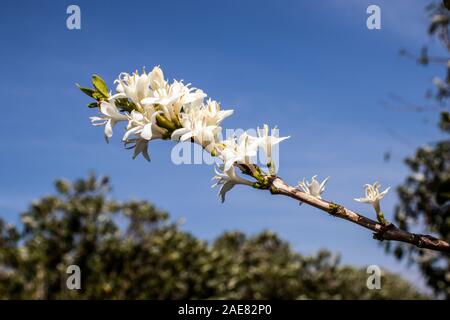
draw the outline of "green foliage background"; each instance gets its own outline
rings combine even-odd
[[[382,290],[369,290],[366,285],[368,275],[365,269],[341,265],[337,257],[326,251],[320,251],[311,256],[304,256],[293,251],[288,244],[272,232],[266,231],[249,237],[240,232],[226,232],[209,244],[180,229],[178,223],[171,222],[167,213],[158,210],[151,204],[145,201],[133,201],[119,202],[109,198],[110,185],[107,178],[98,179],[93,175],[86,179],[71,183],[61,180],[56,181],[57,194],[44,197],[32,203],[27,211],[22,214],[23,226],[11,226],[0,220],[0,297],[4,299],[207,299],[211,298],[230,299],[408,299],[426,298],[399,276],[387,273],[382,274]],[[81,268],[82,290],[67,290],[67,267],[73,263]]]
[[[436,88],[426,94],[435,102],[430,106],[439,110],[440,119],[439,126],[443,134],[442,139],[417,148],[416,153],[404,161],[411,172],[402,185],[398,187],[397,192],[400,200],[395,212],[394,221],[403,229],[415,232],[430,233],[450,243],[450,141],[448,137],[450,126],[449,100],[450,96],[450,60],[448,55],[440,57],[428,55],[428,49],[425,45],[418,56],[403,50],[403,54],[414,58],[420,65],[427,66],[431,64],[442,65],[446,75],[434,83]],[[416,265],[426,280],[429,287],[433,289],[435,296],[450,299],[450,255],[447,253],[430,251],[399,243],[387,243],[385,248],[399,259],[404,260]],[[448,1],[431,3],[426,8],[429,18],[429,36],[438,40],[438,44],[448,53],[450,49],[450,14]]]

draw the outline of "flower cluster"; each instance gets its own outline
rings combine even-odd
[[[134,158],[140,154],[149,161],[148,146],[149,141],[157,139],[171,139],[177,141],[189,141],[199,144],[208,152],[219,159],[220,163],[216,169],[215,184],[221,187],[219,194],[224,202],[226,192],[237,184],[244,184],[262,187],[267,181],[267,175],[276,175],[276,170],[272,155],[273,147],[289,137],[277,137],[275,128],[270,132],[268,125],[264,125],[262,129],[257,128],[257,135],[253,136],[245,132],[238,137],[234,136],[225,140],[221,139],[221,122],[232,114],[234,110],[221,110],[220,104],[216,101],[206,98],[206,94],[202,91],[180,81],[175,80],[171,83],[165,80],[163,71],[157,66],[150,72],[121,73],[116,81],[116,93],[110,92],[102,79],[94,74],[93,81],[94,89],[79,87],[83,92],[96,99],[96,103],[90,104],[91,107],[98,107],[100,115],[91,118],[92,125],[104,126],[104,133],[107,140],[112,137],[115,124],[122,121],[127,122],[126,129],[122,139],[127,147],[134,150]],[[265,156],[268,173],[261,170],[253,161],[261,149]],[[256,179],[254,182],[244,179],[238,175],[236,168]]]
[[[163,72],[159,67],[155,67],[149,74],[144,71],[140,75],[137,71],[133,74],[121,73],[115,82],[117,85],[115,94],[109,93],[106,99],[99,101],[100,117],[90,117],[94,125],[105,125],[105,135],[107,139],[111,137],[114,124],[120,121],[128,121],[123,139],[126,145],[133,144],[134,151],[134,157],[142,153],[145,158],[149,160],[147,150],[148,142],[157,139],[166,139],[178,136],[180,128],[186,129],[181,122],[186,123],[186,116],[191,116],[197,121],[205,120],[209,123],[208,130],[214,132],[218,130],[219,121],[213,122],[218,118],[209,117],[210,109],[210,104],[218,104],[210,100],[206,106],[203,101],[206,96],[201,90],[193,88],[180,81],[175,81],[170,84],[165,80]],[[192,132],[191,138],[195,134],[201,134],[205,131],[198,132],[200,128],[191,126],[188,127]],[[128,106],[128,109],[118,110],[124,105]]]
[[[104,126],[104,133],[107,141],[112,137],[115,124],[122,121],[127,123],[125,132],[122,139],[126,147],[134,150],[134,158],[140,154],[149,161],[148,146],[149,141],[157,139],[181,141],[189,141],[197,144],[220,161],[215,169],[214,186],[220,186],[219,196],[223,202],[228,191],[238,184],[247,185],[262,189],[270,189],[271,184],[277,173],[273,157],[273,147],[289,137],[278,137],[276,128],[270,129],[267,124],[257,128],[255,136],[245,132],[238,136],[222,139],[222,121],[233,114],[233,110],[222,110],[218,102],[210,99],[206,99],[207,95],[201,90],[177,80],[170,83],[164,78],[164,72],[157,66],[148,74],[144,69],[141,74],[137,71],[131,74],[121,73],[115,82],[116,86],[115,94],[109,91],[105,82],[97,74],[92,77],[93,88],[78,87],[85,93],[96,100],[87,106],[97,107],[100,115],[91,117],[92,125]],[[380,207],[380,201],[390,189],[380,192],[380,183],[365,185],[366,197],[354,200],[371,204],[375,210],[379,221],[383,224],[387,224]],[[309,183],[305,179],[298,184],[296,189],[320,200],[328,178],[320,183],[314,175]],[[255,162],[260,150],[264,155],[266,171]],[[253,178],[249,180],[240,176],[238,171]]]

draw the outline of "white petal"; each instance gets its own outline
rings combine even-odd
[[[113,134],[113,130],[112,129],[114,125],[114,123],[112,119],[108,120],[105,126],[105,135],[107,138],[111,138]]]
[[[137,134],[141,129],[141,127],[137,126],[135,127],[134,127],[126,131],[122,139],[123,141],[127,141],[130,135],[135,134]]]
[[[157,102],[161,99],[157,97],[149,97],[141,100],[141,104],[145,105],[149,105],[159,103]]]
[[[219,194],[221,198],[221,199],[222,204],[225,200],[225,197],[226,193],[232,189],[235,185],[235,183],[231,181],[225,183],[220,190]]]
[[[372,203],[372,200],[367,198],[355,198],[354,200],[358,202],[367,203]]]
[[[151,140],[152,136],[152,125],[151,123],[147,123],[143,128],[140,134],[141,137],[146,140]]]
[[[190,130],[189,132],[188,132],[184,134],[180,137],[180,141],[185,141],[191,138],[192,138],[193,134]]]
[[[181,136],[188,132],[189,132],[189,130],[185,128],[181,128],[179,129],[175,129],[177,130],[173,131],[171,138],[174,140],[179,140]]]

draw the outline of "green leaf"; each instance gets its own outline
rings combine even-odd
[[[92,96],[93,98],[97,100],[101,100],[105,98],[106,98],[103,94],[97,91],[95,91]]]
[[[92,88],[82,87],[77,83],[76,85],[82,92],[91,97],[93,97],[93,96],[95,92],[95,90],[91,89]]]
[[[447,180],[442,182],[438,187],[436,196],[436,200],[439,205],[443,205],[444,204],[448,201],[450,200],[450,179]]]
[[[90,108],[94,108],[98,107],[98,103],[96,102],[91,102],[93,103],[89,103],[87,106]]]
[[[157,123],[160,127],[164,128],[170,131],[173,131],[177,129],[174,124],[165,117],[162,115],[158,114],[157,116],[156,114],[156,119]]]
[[[132,110],[136,109],[136,107],[134,103],[125,98],[118,98],[120,99],[116,99],[115,103],[117,107],[123,111],[131,112]]]
[[[92,77],[92,82],[97,91],[106,98],[108,97],[108,89],[106,84],[104,80],[99,76],[95,74]]]
[[[446,9],[447,8],[449,11],[450,9],[450,0],[443,0],[443,3]]]
[[[445,131],[450,132],[450,113],[445,111],[443,111],[442,113],[441,111],[440,124],[440,128]]]

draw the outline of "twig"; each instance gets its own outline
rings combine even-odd
[[[284,195],[308,204],[332,215],[359,225],[367,229],[374,231],[374,238],[380,240],[386,240],[403,242],[412,244],[420,248],[424,248],[432,250],[450,253],[450,244],[443,240],[427,235],[411,233],[400,229],[391,223],[386,226],[355,212],[348,209],[341,205],[314,197],[295,188],[287,184],[280,177],[271,177],[268,188],[272,194]]]

